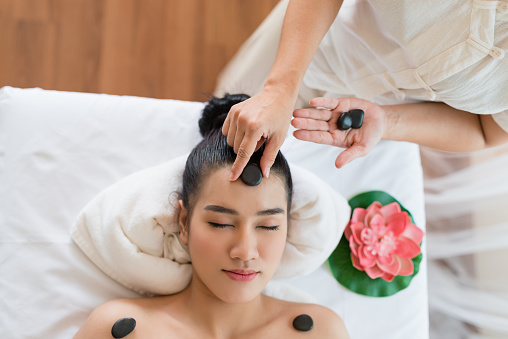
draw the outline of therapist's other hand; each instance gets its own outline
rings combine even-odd
[[[298,139],[311,142],[330,145],[345,148],[345,150],[339,154],[335,162],[335,167],[340,168],[355,159],[364,156],[369,153],[372,149],[382,138],[387,128],[388,120],[384,110],[379,106],[369,101],[356,98],[327,98],[319,97],[311,100],[309,104],[318,108],[302,109],[298,109],[293,112],[294,118],[291,123],[298,130],[294,132],[294,136]],[[337,121],[342,112],[347,112],[353,109],[362,109],[364,112],[364,119],[361,128],[357,129],[351,129],[343,131],[338,129],[337,125]]]
[[[274,162],[278,152],[285,139],[290,123],[295,100],[292,95],[279,88],[265,88],[261,92],[246,100],[233,106],[229,112],[222,129],[222,133],[226,136],[228,144],[233,147],[237,156],[231,170],[230,180],[234,181],[239,177],[254,152],[259,149],[266,140],[266,145],[259,164],[264,176],[268,177],[270,169]]]

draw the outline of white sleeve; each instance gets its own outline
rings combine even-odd
[[[500,113],[494,114],[492,116],[494,120],[504,131],[508,133],[508,110],[505,111]]]

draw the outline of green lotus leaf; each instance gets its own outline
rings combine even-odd
[[[412,259],[414,266],[414,271],[412,275],[408,276],[395,276],[393,280],[389,282],[381,278],[372,279],[366,273],[355,268],[352,263],[349,241],[343,235],[337,247],[328,259],[330,269],[335,278],[341,285],[358,294],[374,297],[385,297],[393,295],[402,290],[408,287],[412,279],[418,273],[420,263],[422,259],[422,254]],[[348,201],[352,211],[356,208],[366,208],[376,201],[380,202],[383,206],[391,203],[396,202],[401,206],[401,210],[407,212],[414,224],[414,220],[410,212],[406,209],[393,197],[387,193],[382,191],[369,191],[356,195]]]

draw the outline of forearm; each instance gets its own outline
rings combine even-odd
[[[497,125],[490,115],[478,115],[455,109],[443,103],[426,102],[396,105],[383,106],[387,119],[387,129],[382,138],[388,140],[407,141],[441,150],[455,152],[468,152],[495,146],[508,142],[508,134]]]
[[[291,95],[296,96],[303,77],[321,41],[336,17],[343,1],[331,0],[290,0],[284,20],[279,46],[275,62],[266,82],[265,87],[276,87],[281,88]]]

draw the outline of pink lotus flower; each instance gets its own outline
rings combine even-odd
[[[389,282],[397,275],[411,275],[414,271],[412,259],[421,253],[420,243],[423,237],[423,231],[413,224],[407,212],[402,212],[399,204],[395,202],[384,206],[376,201],[370,205],[367,209],[357,208],[353,211],[353,215],[345,230],[345,235],[349,242],[353,266],[359,270],[365,271],[370,278],[374,279],[380,277]]]

